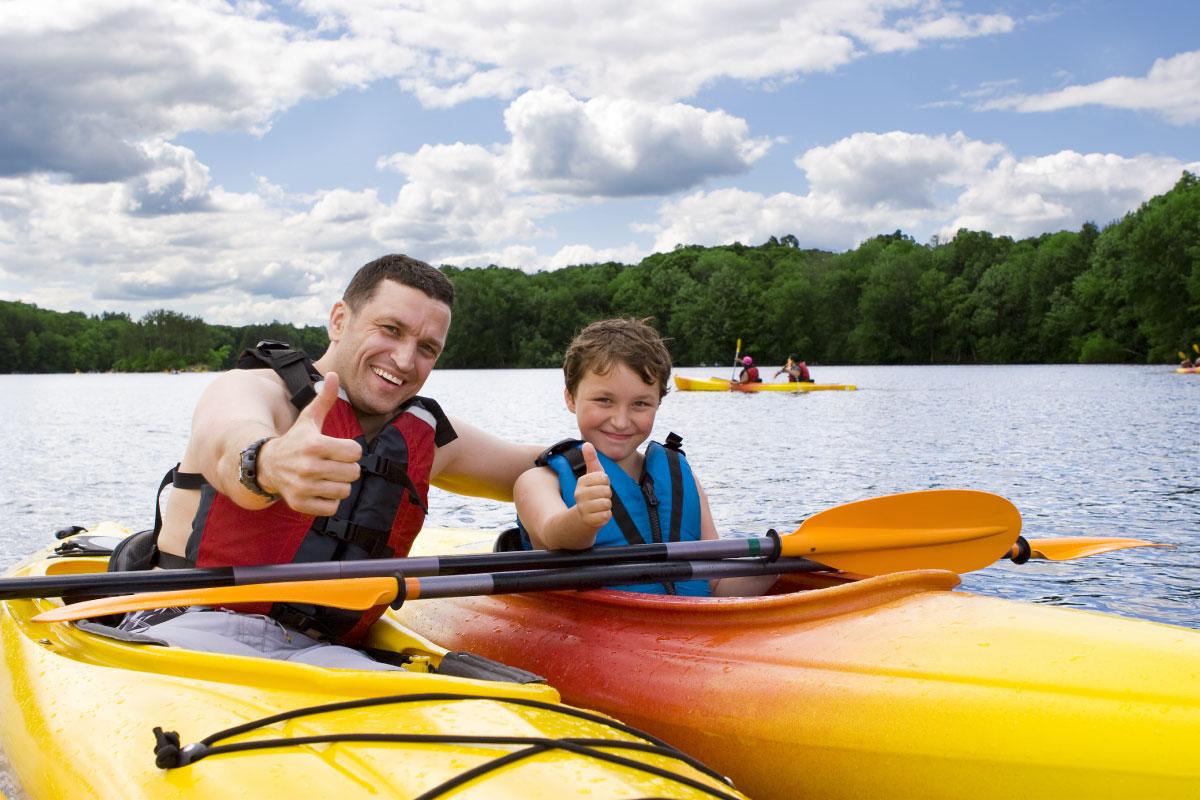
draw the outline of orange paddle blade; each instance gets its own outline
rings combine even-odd
[[[920,491],[873,498],[831,508],[806,519],[795,532],[782,538],[783,555],[806,557],[837,569],[870,575],[913,569],[938,568],[962,573],[986,567],[1007,554],[1021,530],[1021,517],[1015,506],[1003,497],[987,492],[954,489]]]
[[[33,618],[37,622],[69,621],[138,610],[198,605],[222,605],[253,602],[296,602],[356,610],[362,610],[391,602],[397,595],[397,579],[390,577],[378,577],[253,584],[178,591],[152,592],[96,599],[64,606],[41,613]]]
[[[1059,561],[1075,559],[1126,548],[1141,547],[1174,547],[1174,545],[1151,542],[1134,538],[1112,537],[1081,537],[1064,537],[1048,539],[1031,539],[1027,540],[1031,550],[1030,558]]]

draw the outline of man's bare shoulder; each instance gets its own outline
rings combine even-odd
[[[237,411],[250,412],[255,416],[264,411],[275,419],[294,417],[295,412],[290,403],[290,396],[283,381],[272,369],[234,369],[223,373],[210,384],[202,396],[197,407],[197,415],[209,412],[230,415]]]

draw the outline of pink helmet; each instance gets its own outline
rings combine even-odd
[[[747,366],[753,365],[753,361],[750,356],[746,356],[742,358],[742,363]]]

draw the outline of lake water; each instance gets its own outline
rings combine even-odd
[[[991,491],[1009,498],[1022,512],[1026,537],[1077,535],[1134,536],[1176,545],[1174,550],[1142,548],[1060,563],[999,564],[963,577],[967,590],[1037,602],[1095,609],[1200,628],[1200,375],[1176,375],[1167,367],[1095,366],[993,367],[814,367],[817,381],[856,383],[860,391],[754,395],[671,392],[659,412],[656,439],[676,430],[709,495],[719,530],[759,535],[771,527],[790,532],[809,514],[853,500],[915,489],[956,487]],[[194,402],[214,375],[0,375],[0,433],[8,455],[0,464],[0,568],[43,545],[57,528],[112,519],[137,530],[152,524],[152,494],[162,475],[182,454]],[[559,370],[443,371],[435,371],[424,391],[451,413],[508,439],[549,444],[576,432],[563,402]],[[433,491],[429,524],[497,529],[511,524],[512,506]],[[681,375],[725,375],[727,368],[683,368]]]

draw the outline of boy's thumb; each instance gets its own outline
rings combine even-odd
[[[585,442],[582,446],[582,451],[587,473],[603,472],[603,467],[599,461],[595,447],[589,442]]]
[[[318,430],[322,427],[326,417],[337,401],[339,388],[339,378],[335,372],[328,372],[321,383],[317,395],[300,414],[300,418],[304,419],[316,426]]]

